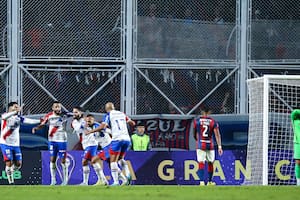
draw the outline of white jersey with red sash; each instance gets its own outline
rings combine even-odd
[[[20,137],[19,133],[20,125],[21,123],[32,124],[37,124],[41,121],[40,120],[34,119],[25,118],[25,117],[19,115],[14,111],[15,112],[11,112],[2,114],[1,119],[1,133],[0,144],[3,144],[11,146],[20,146]]]
[[[67,140],[67,134],[65,130],[67,120],[67,116],[63,114],[59,115],[58,115],[53,112],[49,112],[43,119],[42,124],[46,124],[47,123],[49,124],[48,139],[51,142],[66,142]]]
[[[95,122],[92,126],[93,127],[87,127],[85,120],[83,118],[79,119],[80,120],[74,119],[72,122],[72,126],[74,129],[74,130],[78,135],[83,148],[84,149],[85,149],[90,146],[98,146],[98,143],[95,137],[95,134],[97,133],[94,133],[86,135],[84,132],[86,130],[91,130],[97,128],[99,125],[100,124]]]

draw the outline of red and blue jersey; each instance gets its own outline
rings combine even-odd
[[[219,127],[218,123],[212,118],[211,117],[203,116],[194,120],[194,130],[196,130],[196,147],[197,149],[208,150],[214,150],[214,146],[213,137],[214,129]]]

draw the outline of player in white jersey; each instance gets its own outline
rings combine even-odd
[[[96,139],[98,141],[98,145],[102,148],[101,149],[98,153],[97,157],[93,158],[94,162],[99,162],[103,169],[103,165],[102,161],[106,161],[110,168],[110,152],[111,142],[112,140],[110,134],[111,136],[111,130],[108,128],[106,128],[98,132],[95,133]],[[128,185],[129,183],[129,182],[122,172],[121,169],[118,168],[119,181],[120,180],[122,181],[121,185]]]
[[[118,159],[120,165],[125,171],[129,183],[131,181],[131,177],[129,169],[124,157],[131,144],[131,142],[127,127],[127,124],[134,126],[135,122],[133,121],[127,116],[122,112],[115,110],[113,103],[109,102],[105,105],[105,109],[107,113],[104,117],[103,121],[99,127],[85,133],[88,134],[95,132],[98,132],[108,127],[111,129],[112,140],[111,144],[110,153],[110,164],[112,176],[114,181],[113,185],[119,185],[118,166]]]
[[[18,114],[21,110],[17,102],[10,102],[8,105],[8,112],[1,115],[1,131],[0,144],[3,157],[6,166],[5,169],[9,184],[14,184],[13,172],[20,169],[22,164],[22,156],[20,146],[20,135],[19,131],[21,123],[32,124],[39,124],[40,120],[26,118]]]
[[[57,101],[54,101],[52,107],[52,112],[45,115],[42,121],[38,126],[33,128],[32,131],[33,134],[38,130],[42,129],[47,123],[49,124],[48,139],[49,143],[50,159],[50,167],[51,181],[51,185],[56,185],[56,164],[55,164],[57,157],[61,158],[61,163],[63,171],[63,176],[62,185],[67,185],[68,181],[68,168],[66,164],[67,137],[66,126],[68,116],[69,118],[72,114],[63,113],[61,109],[62,109],[61,103]]]
[[[95,123],[94,116],[89,114],[89,116],[88,114],[84,120],[83,115],[83,111],[81,107],[76,107],[74,108],[73,109],[73,117],[72,126],[74,130],[78,135],[81,141],[84,152],[82,163],[83,169],[83,182],[79,185],[88,185],[90,170],[88,163],[91,161],[91,163],[97,175],[98,179],[96,185],[107,185],[108,183],[104,175],[103,170],[101,167],[100,163],[96,162],[93,158],[97,157],[97,151],[98,143],[95,138],[95,134],[91,134],[87,135],[83,134],[84,130],[90,130],[94,128],[94,126],[99,126],[99,124]]]

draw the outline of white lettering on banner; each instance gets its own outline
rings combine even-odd
[[[170,120],[166,121],[159,120],[159,130],[163,132],[167,132],[170,128],[170,123],[172,122],[168,121]]]
[[[158,164],[157,171],[158,175],[162,180],[167,181],[171,181],[175,179],[175,174],[174,161],[170,160],[163,160]],[[197,174],[198,166],[198,165],[197,161],[193,160],[185,160],[184,163],[184,180],[188,181],[191,180],[191,175],[194,180],[199,180],[199,178]],[[214,161],[214,177],[219,177],[221,181],[222,180],[225,181],[226,179],[222,166],[219,160]],[[238,165],[239,166],[234,169],[238,171],[238,174],[242,173],[245,177],[249,178],[249,170],[251,173],[251,169],[249,169],[250,165],[248,160],[248,164],[245,169],[240,162],[241,161],[237,161],[234,163]],[[235,175],[235,180],[239,180],[240,176]]]
[[[151,138],[151,143],[152,147],[156,147],[163,148],[167,147],[178,148],[188,149],[188,146],[186,146],[188,139],[189,141],[188,134],[185,133],[190,131],[189,130],[191,121],[191,119],[183,119],[185,120],[177,119],[148,119],[146,124],[147,130]],[[187,124],[189,125],[184,125]]]
[[[157,171],[158,175],[162,180],[166,181],[170,181],[175,179],[175,174],[174,161],[170,160],[163,160],[158,164]],[[251,164],[250,160],[247,160],[246,165],[247,166],[243,166],[240,160],[235,160],[234,165],[235,165],[234,170],[235,174],[233,174],[235,180],[240,180],[241,174],[248,180],[252,179],[251,178]],[[188,181],[191,180],[191,175],[194,180],[199,180],[199,178],[197,174],[198,166],[197,168],[198,164],[195,160],[185,160],[184,163],[184,180]],[[280,180],[284,180],[285,181],[291,179],[291,177],[288,173],[288,175],[283,174],[280,169],[285,165],[290,165],[291,162],[288,160],[281,160],[276,163],[275,168],[275,173],[276,177]],[[214,165],[214,177],[219,177],[221,181],[222,180],[225,181],[226,179],[223,168],[219,160],[215,160]]]
[[[157,127],[157,120],[147,120],[147,131],[156,131]]]
[[[181,125],[183,120],[147,120],[147,131],[156,131],[158,127],[160,132],[175,132],[180,131],[180,132],[185,130],[187,128]],[[173,126],[170,125],[173,124]],[[172,122],[174,123],[171,123]]]

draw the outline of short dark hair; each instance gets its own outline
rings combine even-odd
[[[84,109],[83,108],[79,106],[76,106],[72,109],[76,109],[82,112],[84,112]]]
[[[139,121],[136,126],[144,126],[145,128],[145,125],[143,121]]]
[[[90,114],[87,114],[86,117],[91,117],[95,118],[94,115]]]
[[[9,108],[15,105],[15,104],[19,104],[18,103],[13,101],[13,102],[8,103],[8,108]]]
[[[202,109],[203,112],[207,113],[211,111],[210,107],[206,106],[203,106]]]
[[[60,104],[62,103],[56,100],[54,101],[53,101],[52,105],[56,104]]]

